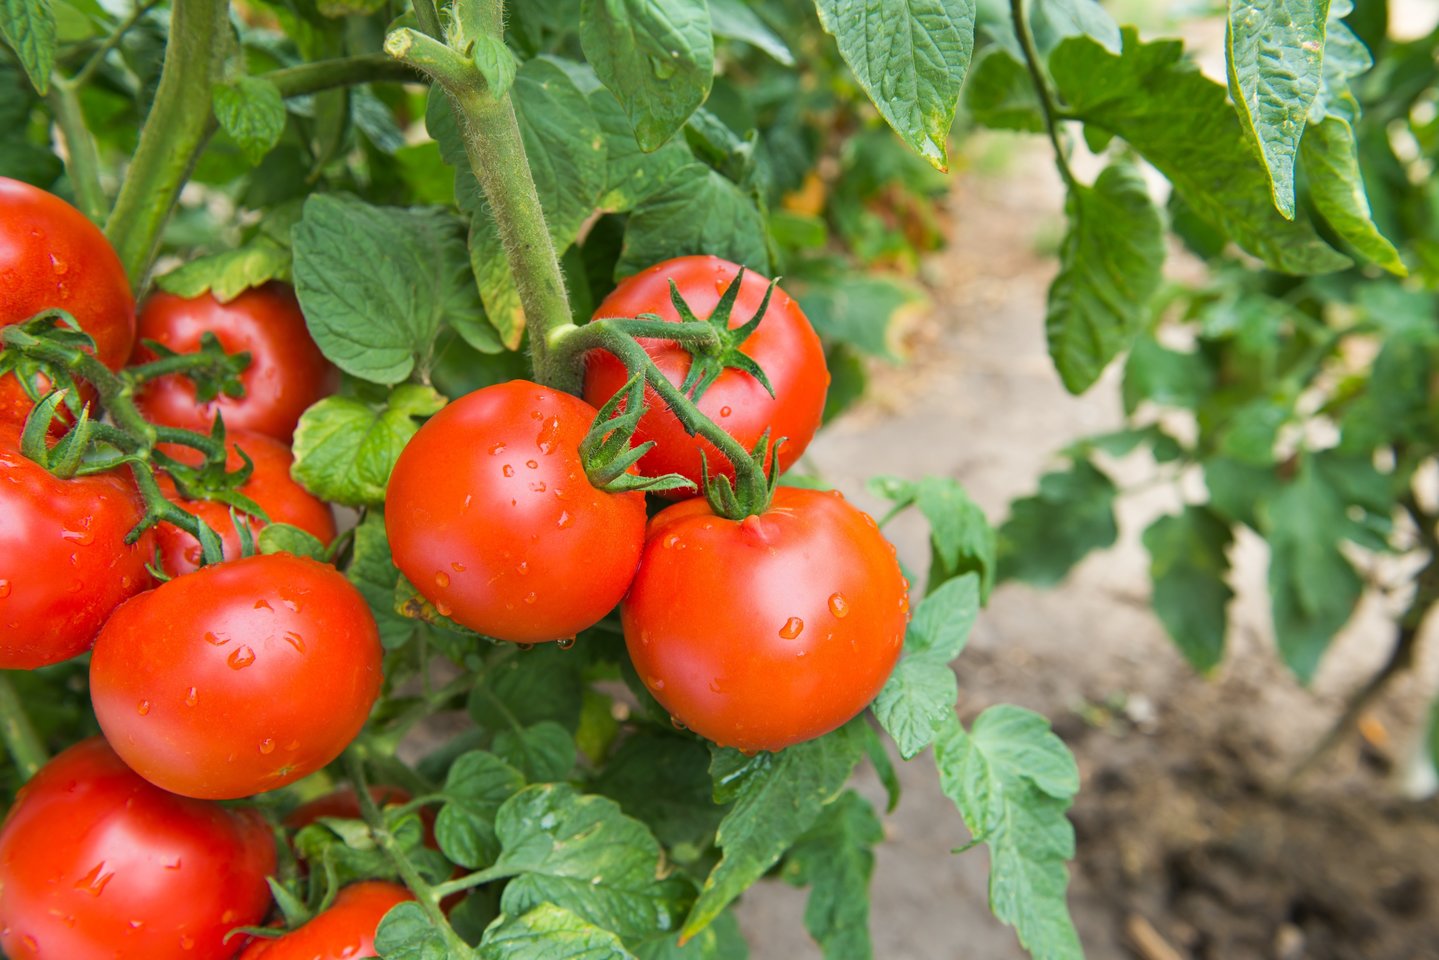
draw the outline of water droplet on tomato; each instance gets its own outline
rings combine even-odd
[[[537,601],[537,594],[532,591],[527,594],[524,599],[524,603],[532,605]]]
[[[248,646],[242,645],[232,652],[227,659],[228,665],[233,669],[238,670],[243,669],[253,664],[255,660],[255,652]]]
[[[437,586],[442,589],[446,588],[450,585],[451,579],[449,575],[442,571],[437,571],[434,578]]]
[[[458,573],[464,573],[467,567],[462,563],[458,561],[454,561],[450,564],[453,570]]]
[[[683,731],[688,729],[684,722],[676,715],[670,714],[670,720],[672,725],[675,729]]]
[[[268,755],[274,752],[276,745],[273,739],[267,738],[260,742],[258,749],[262,755]]]
[[[577,638],[573,636],[559,638],[556,642],[557,647],[562,650],[568,650],[574,647]]]
[[[543,481],[530,482],[529,487],[532,492],[542,493],[546,491],[547,487],[546,483]]]
[[[538,469],[538,462],[535,460],[527,460],[526,463],[527,468],[532,469]]]
[[[65,275],[68,271],[68,264],[60,257],[52,253],[50,256],[53,271],[58,276]]]
[[[665,682],[661,679],[651,677],[653,678],[646,678],[646,683],[652,690],[659,691],[665,689]]]
[[[105,872],[106,863],[101,861],[75,883],[74,888],[85,892],[95,897],[100,896],[114,875],[113,871]]]
[[[489,453],[492,455],[499,455],[506,449],[506,445],[502,442],[498,442],[489,448]]]
[[[724,406],[720,409],[719,414],[722,418],[731,416],[732,412],[732,408],[728,406]]]
[[[531,643],[517,643],[516,646],[520,652],[527,652],[533,649],[535,645]]]
[[[570,527],[573,525],[573,518],[569,515],[567,511],[562,511],[557,521],[557,526],[562,529]]]
[[[718,694],[724,693],[723,682],[722,678],[712,678],[709,682],[708,686],[711,692]]]
[[[282,603],[291,613],[300,613],[303,608],[303,603],[289,598],[282,598]]]
[[[271,605],[266,599],[258,599],[254,605],[254,609],[273,610]]]
[[[34,953],[38,951],[38,942],[33,936],[27,934],[22,937],[22,941],[26,949]]]
[[[195,945],[195,939],[187,934],[182,934],[180,938],[180,945],[182,949],[188,951],[193,949]]]
[[[560,422],[558,418],[553,416],[545,420],[537,437],[537,446],[541,453],[547,455],[553,452],[557,442],[560,429]]]
[[[448,617],[452,612],[452,607],[448,604],[442,601],[436,605],[437,612],[442,616]]]
[[[188,690],[184,702],[188,707],[194,707],[198,701],[198,695],[197,688],[192,686]]]
[[[141,699],[137,704],[136,711],[139,716],[147,716],[151,709],[151,704],[149,700],[145,699]]]
[[[306,648],[303,638],[297,633],[293,631],[287,631],[284,635],[284,639],[288,643],[299,653],[304,653]]]
[[[527,561],[521,561],[516,567],[516,572],[521,575],[527,574],[529,569]]]
[[[849,609],[849,604],[845,597],[839,593],[832,594],[828,601],[828,605],[831,612],[836,618],[842,619],[847,616]]]
[[[12,592],[12,585],[10,581],[5,579],[0,579],[0,599],[8,598]]]
[[[779,629],[779,637],[786,639],[793,639],[798,637],[802,632],[804,628],[804,623],[802,619],[798,617],[790,617],[783,626]]]
[[[674,547],[678,543],[680,538],[678,534],[669,534],[661,542],[662,548],[669,549]]]
[[[502,472],[505,477],[513,477],[515,473],[514,469],[511,465],[507,464],[502,467]]]

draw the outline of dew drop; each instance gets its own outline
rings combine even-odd
[[[299,740],[293,739],[286,744],[285,747],[286,751],[291,752],[298,750],[301,745]]]
[[[293,631],[287,631],[284,635],[284,639],[288,643],[299,653],[304,653],[306,648],[303,638],[297,633]]]
[[[513,477],[515,473],[514,469],[511,465],[507,464],[502,467],[502,472],[505,477]]]
[[[254,605],[254,609],[273,610],[271,605],[266,599],[258,599]]]
[[[516,645],[520,652],[527,652],[533,650],[536,644],[519,642]]]
[[[712,678],[708,685],[712,693],[720,694],[724,692],[721,678]]]
[[[186,706],[192,707],[196,706],[198,699],[198,695],[197,688],[192,686],[188,690],[184,702]]]
[[[672,714],[670,717],[671,725],[677,730],[683,731],[688,729],[684,722],[677,716]]]
[[[227,659],[228,664],[232,669],[239,670],[247,667],[254,663],[255,659],[255,652],[248,646],[242,645],[232,652]]]
[[[658,678],[646,678],[647,685],[653,690],[657,691],[665,689],[665,684],[663,680]]]
[[[276,745],[273,739],[267,738],[260,742],[258,747],[259,751],[262,755],[268,755],[274,752]]]
[[[538,469],[538,462],[535,460],[526,460],[526,466],[530,469]]]
[[[663,548],[668,549],[673,548],[679,541],[680,537],[676,534],[670,534],[663,539],[661,544]]]
[[[75,883],[74,888],[85,892],[95,897],[100,896],[111,879],[114,875],[113,871],[105,872],[106,865],[102,860]]]
[[[567,528],[572,526],[574,521],[567,511],[562,511],[557,521],[557,526],[560,528]]]
[[[182,934],[180,938],[180,946],[187,951],[194,949],[195,943],[194,938],[186,934]]]
[[[720,417],[727,417],[731,416],[732,412],[732,408],[728,406],[725,406],[720,409],[719,413]]]
[[[802,632],[804,628],[804,623],[802,619],[798,617],[790,617],[783,626],[779,629],[779,637],[786,639],[793,639],[798,637]]]
[[[466,565],[458,561],[451,562],[452,569],[458,573],[464,573],[466,569]]]
[[[530,592],[525,596],[524,601],[526,604],[533,605],[537,600],[537,594],[534,592]]]
[[[441,602],[436,605],[437,612],[442,616],[448,617],[452,612],[452,608],[448,603]]]
[[[545,420],[537,437],[537,446],[541,453],[548,455],[554,451],[560,430],[560,422],[558,418],[553,416]]]
[[[437,586],[442,589],[446,588],[450,585],[451,579],[449,575],[442,571],[437,571],[434,578]]]
[[[574,647],[577,639],[573,636],[559,638],[556,642],[557,647],[562,650],[568,650]]]
[[[521,561],[516,567],[516,572],[521,575],[526,575],[529,569],[527,561]]]
[[[849,605],[847,600],[839,593],[835,593],[829,597],[828,604],[831,613],[837,618],[843,619],[849,613]]]
[[[12,590],[12,586],[10,581],[5,579],[0,579],[0,599],[8,598],[11,594]]]
[[[136,709],[137,714],[142,717],[148,715],[151,709],[151,704],[149,700],[145,699],[140,699],[137,704]]]
[[[532,492],[542,493],[546,491],[547,487],[546,483],[543,481],[530,482],[529,487]]]
[[[489,453],[492,455],[499,455],[506,449],[506,445],[502,442],[498,442],[489,448]]]
[[[68,264],[60,257],[52,253],[50,257],[54,273],[58,276],[65,275],[68,271]]]
[[[38,951],[38,941],[32,936],[27,934],[22,937],[22,941],[27,950],[31,951],[33,953]]]

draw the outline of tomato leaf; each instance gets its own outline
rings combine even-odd
[[[583,684],[584,654],[578,650],[564,650],[552,643],[516,653],[504,646],[501,657],[491,659],[469,698],[468,711],[479,726],[493,730],[502,730],[512,725],[531,726],[544,721],[554,721],[570,732],[578,727]]]
[[[640,732],[625,740],[597,775],[591,789],[620,803],[625,813],[647,823],[675,860],[682,863],[695,862],[712,843],[717,827],[727,811],[713,802],[709,769],[710,753],[703,742],[693,737],[682,737],[656,732]]]
[[[679,933],[663,939],[649,941],[636,948],[636,956],[641,960],[749,960],[750,953],[748,944],[732,911],[725,911],[712,924],[681,946]]]
[[[784,66],[793,66],[795,62],[793,55],[782,38],[775,34],[743,0],[709,0],[708,6],[712,23],[712,30],[715,36],[747,43],[766,54]]]
[[[902,657],[873,704],[874,715],[896,744],[903,759],[910,760],[931,743],[939,730],[952,718],[958,697],[958,684],[950,663],[960,654],[977,617],[980,604],[980,583],[978,575],[971,573],[945,583],[917,606],[907,632]]]
[[[472,869],[488,866],[499,856],[500,847],[494,824],[499,806],[525,786],[525,778],[518,770],[493,754],[481,751],[471,751],[458,757],[448,771],[444,792],[447,801],[438,814],[435,825],[435,837],[444,855],[457,864]]]
[[[896,360],[891,343],[891,332],[895,318],[904,310],[926,302],[923,291],[908,283],[892,277],[863,274],[850,269],[803,273],[792,290],[818,333],[827,340],[848,344],[868,355]]]
[[[876,0],[815,0],[822,27],[836,39],[841,55],[886,121],[904,141],[939,170],[947,170],[947,139],[973,48],[976,11],[975,0],[912,0],[899,6]]]
[[[617,280],[672,256],[675,250],[719,256],[766,275],[771,272],[764,222],[753,200],[732,182],[703,164],[689,163],[673,171],[657,189],[634,209],[627,222],[620,259],[614,271]]]
[[[1064,815],[1079,787],[1079,775],[1073,757],[1042,716],[1014,706],[1002,705],[984,710],[968,733],[955,717],[936,741],[935,757],[944,793],[955,803],[975,841],[987,844],[991,860],[989,886],[990,908],[999,919],[1015,928],[1022,945],[1038,960],[1078,960],[1084,956],[1065,901],[1068,877],[1064,862],[1075,855],[1074,830]]]
[[[825,736],[773,753],[763,752],[749,758],[734,748],[712,748],[711,772],[716,802],[734,805],[719,826],[717,842],[724,855],[706,879],[698,899],[683,924],[682,935],[688,939],[707,927],[734,899],[777,863],[786,850],[816,822],[825,806],[837,796],[862,755],[860,736],[854,728],[862,719]]]
[[[381,512],[372,512],[355,529],[352,556],[345,576],[362,592],[376,619],[382,641],[387,649],[393,649],[404,643],[414,632],[416,623],[395,613],[394,594],[400,573],[393,563]]]
[[[1002,47],[994,46],[975,61],[964,90],[964,104],[975,121],[993,129],[1013,130],[1034,133],[1044,132],[1045,127],[1039,101],[1035,94],[1032,79],[1024,63]]]
[[[882,826],[869,802],[852,790],[847,790],[825,809],[818,822],[798,840],[787,856],[782,873],[783,879],[796,886],[808,885],[811,889],[804,915],[805,926],[827,958],[869,958],[872,954],[869,926],[869,885],[874,863],[873,847],[884,839]]]
[[[311,492],[325,500],[349,506],[382,505],[390,473],[403,447],[418,430],[417,418],[432,415],[444,406],[445,399],[430,387],[404,383],[393,390],[381,410],[353,397],[333,396],[321,400],[303,414],[295,432],[293,476]]]
[[[1135,340],[1125,364],[1121,390],[1126,413],[1133,414],[1145,400],[1166,406],[1191,408],[1198,406],[1212,389],[1214,375],[1202,353],[1171,350],[1163,346],[1150,334],[1143,333]]]
[[[1187,506],[1180,514],[1161,516],[1144,531],[1143,542],[1151,557],[1150,572],[1153,583],[1152,605],[1169,634],[1191,665],[1202,673],[1217,666],[1224,652],[1227,604],[1234,594],[1225,581],[1229,566],[1226,552],[1233,540],[1230,526],[1205,507]]]
[[[386,914],[377,928],[374,941],[375,949],[383,960],[464,960],[452,956],[441,935],[419,905],[413,902],[406,902],[397,905]]]
[[[542,904],[520,917],[500,916],[486,931],[476,954],[482,960],[636,960],[613,933],[590,924],[574,913],[553,904]]]
[[[1030,18],[1035,42],[1042,56],[1047,56],[1060,41],[1069,36],[1087,36],[1102,44],[1108,50],[1117,55],[1122,52],[1122,37],[1118,24],[1098,0],[1032,0]]]
[[[492,748],[496,756],[522,772],[528,781],[539,783],[557,782],[565,779],[573,767],[577,757],[577,750],[573,737],[565,728],[552,721],[543,721],[533,726],[504,730],[496,734]]]
[[[1113,545],[1118,535],[1113,505],[1117,491],[1109,477],[1086,460],[1076,460],[1067,471],[1049,473],[1042,476],[1037,494],[1012,502],[1010,516],[999,530],[999,580],[1018,579],[1041,587],[1058,583],[1089,551]]]
[[[645,151],[654,151],[682,127],[688,116],[708,98],[714,71],[714,52],[709,8],[705,0],[581,0],[580,41],[583,52],[605,86],[615,94],[633,125],[635,138]]]
[[[277,143],[285,128],[286,114],[284,103],[279,90],[273,83],[261,77],[241,76],[230,82],[215,85],[212,90],[212,103],[215,116],[222,129],[235,141],[252,165],[258,164]]]
[[[1049,288],[1046,330],[1050,355],[1066,388],[1073,394],[1081,394],[1094,384],[1110,361],[1129,345],[1140,328],[1148,302],[1158,288],[1165,253],[1163,224],[1138,171],[1125,163],[1105,168],[1092,187],[1072,185],[1066,206],[1070,223],[1061,250],[1061,269]]]
[[[929,524],[932,561],[927,588],[931,593],[948,580],[973,571],[980,576],[980,602],[986,603],[996,579],[998,565],[996,532],[981,509],[957,481],[943,477],[927,476],[916,482],[881,475],[870,479],[869,490],[892,501],[899,507],[916,505]]]
[[[323,561],[327,546],[311,533],[298,527],[282,523],[271,523],[260,529],[257,539],[257,549],[260,554],[268,554],[282,552]]]
[[[1230,0],[1226,28],[1226,70],[1229,90],[1246,135],[1255,145],[1264,163],[1275,207],[1289,220],[1295,216],[1295,172],[1299,146],[1309,110],[1320,90],[1328,0]]]
[[[159,278],[156,283],[162,290],[186,298],[195,298],[209,292],[221,303],[227,303],[246,290],[273,280],[289,280],[291,273],[291,255],[289,250],[264,236],[242,247],[196,258]]]
[[[471,51],[471,59],[486,82],[489,95],[498,98],[508,92],[513,84],[519,67],[513,54],[505,43],[499,38],[487,33],[476,33],[473,37],[473,47]]]
[[[0,35],[15,53],[32,85],[42,96],[48,93],[51,73],[55,60],[57,37],[55,16],[48,0],[0,0]]]

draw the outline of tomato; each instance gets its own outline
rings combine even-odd
[[[0,176],[0,326],[22,322],[50,307],[65,309],[96,342],[96,356],[111,369],[119,369],[129,357],[134,342],[136,326],[134,298],[122,264],[102,232],[74,207],[40,188]],[[13,374],[0,378],[0,420],[21,423],[34,405]]]
[[[361,730],[381,685],[381,650],[376,623],[362,596],[341,574],[326,564],[285,554],[253,556],[203,568],[127,601],[113,614],[97,638],[91,662],[91,696],[98,722],[118,754],[139,774],[164,789],[194,798],[229,799],[274,789],[305,776],[334,760]]]
[[[188,299],[161,292],[148,297],[139,316],[138,338],[155,341],[179,353],[199,350],[203,333],[213,332],[227,353],[249,352],[252,361],[239,378],[246,390],[243,397],[220,396],[206,404],[197,402],[193,381],[178,375],[160,378],[146,385],[135,400],[143,413],[155,423],[207,432],[218,412],[229,429],[261,432],[289,443],[302,411],[335,389],[339,377],[312,339],[292,288],[274,281],[245,291],[226,304],[207,294]],[[141,342],[131,362],[139,364],[155,357]]]
[[[0,947],[11,960],[113,960],[118,957],[151,960],[225,960],[235,954],[240,941],[221,942],[232,928],[260,923],[272,900],[265,879],[275,871],[276,855],[272,832],[258,813],[175,796],[148,783],[125,766],[102,738],[91,738],[53,758],[21,790],[0,831]]]
[[[856,716],[879,692],[899,657],[908,618],[907,586],[892,550],[871,519],[835,493],[779,487],[767,512],[736,522],[715,516],[702,498],[667,507],[652,519],[639,569],[622,611],[626,644],[636,670],[656,699],[687,727],[717,743],[746,750],[775,750],[823,735]]]
[[[235,448],[243,450],[253,462],[253,472],[237,492],[250,498],[268,514],[270,521],[300,527],[328,545],[336,533],[333,515],[328,505],[308,492],[291,478],[293,455],[284,443],[262,434],[238,432],[229,435],[230,447],[227,469],[236,471],[243,463]],[[187,500],[180,496],[171,478],[161,475],[159,484],[168,499],[207,522],[221,537],[226,560],[240,557],[241,538],[230,516],[230,506],[217,501]],[[155,530],[164,570],[172,575],[194,572],[201,564],[200,543],[184,529],[168,524],[161,524]],[[189,447],[169,451],[182,461],[198,460],[198,452]],[[248,520],[252,533],[257,535],[266,522],[253,516]]]
[[[394,905],[415,899],[407,888],[388,882],[370,881],[353,884],[340,891],[331,907],[298,928],[277,939],[258,940],[246,949],[238,960],[346,960],[374,955],[374,936],[379,923]]]
[[[144,505],[129,476],[122,471],[62,480],[19,453],[19,427],[0,421],[0,669],[32,669],[66,660],[87,650],[106,619],[121,602],[151,585],[146,563],[153,557],[153,535],[149,530],[132,546],[123,539],[145,514]]]
[[[621,600],[634,573],[643,540],[646,514],[643,493],[607,493],[589,484],[577,448],[598,411],[578,398],[524,381],[513,381],[480,389],[453,402],[428,421],[403,450],[391,477],[386,498],[386,527],[395,563],[420,593],[444,615],[493,638],[528,643],[569,638],[598,621]]]
[[[781,469],[788,469],[801,455],[819,427],[830,378],[820,340],[797,303],[777,288],[762,320],[739,349],[759,364],[775,390],[772,398],[755,376],[736,368],[725,369],[701,395],[697,407],[748,449],[753,449],[767,428],[773,439],[786,438],[778,457]],[[649,312],[674,323],[680,319],[671,301],[669,284],[672,279],[695,315],[703,320],[709,316],[738,271],[738,265],[714,256],[691,256],[666,261],[624,280],[597,308],[593,317],[633,317]],[[646,400],[649,407],[633,437],[636,445],[653,439],[657,445],[639,461],[639,473],[648,476],[678,473],[699,484],[702,452],[712,472],[734,478],[733,466],[710,442],[688,433],[655,393],[647,387]],[[598,407],[616,393],[629,378],[623,364],[607,352],[597,351],[588,359],[584,388],[584,398]],[[690,368],[691,354],[672,342],[640,340],[658,368],[678,386]],[[741,326],[756,314],[770,282],[764,276],[746,271],[729,323],[730,329]]]

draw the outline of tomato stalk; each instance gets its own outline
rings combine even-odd
[[[48,761],[48,753],[36,732],[24,707],[7,674],[0,672],[0,734],[22,779],[28,780]]]
[[[102,223],[110,207],[99,178],[100,164],[95,140],[86,124],[78,96],[78,81],[68,81],[58,75],[51,78],[51,88],[46,98],[64,139],[66,154],[65,168],[74,188],[79,207],[86,216],[96,223]]]
[[[1023,0],[1009,0],[1013,24],[1036,95],[1040,105],[1047,133],[1055,153],[1056,166],[1067,186],[1072,190],[1080,185],[1069,165],[1065,149],[1060,139],[1056,121],[1059,111],[1040,67],[1041,61],[1025,13]]]

